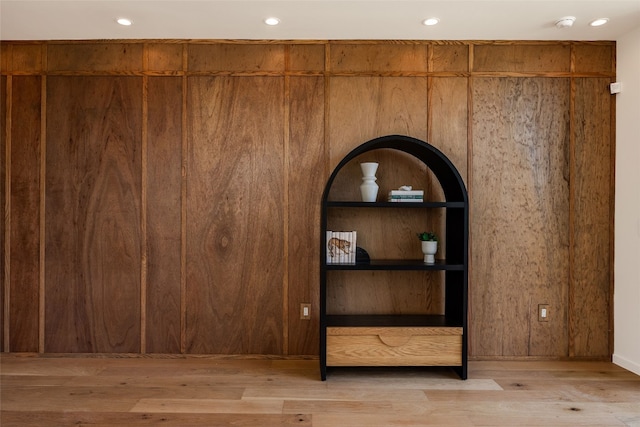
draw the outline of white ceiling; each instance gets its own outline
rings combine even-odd
[[[205,0],[173,1],[139,0],[135,1],[89,0],[62,1],[54,0],[0,0],[0,40],[144,39],[309,39],[316,40],[351,39],[478,40],[615,40],[634,29],[640,27],[640,0],[531,0],[527,1],[509,0],[283,0]],[[556,20],[569,14],[578,18],[572,28],[558,29],[554,24]],[[592,19],[606,17],[611,20],[604,27],[592,28],[588,24]],[[131,27],[123,27],[115,23],[115,19],[123,15],[135,21]],[[441,22],[432,28],[421,25],[422,19],[437,16]],[[277,16],[282,22],[276,27],[265,26],[263,19],[270,16]]]

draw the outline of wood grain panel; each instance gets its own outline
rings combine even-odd
[[[475,72],[569,72],[571,60],[570,45],[566,44],[521,45],[516,43],[505,45],[474,45],[473,70]]]
[[[452,162],[460,174],[468,188],[467,173],[467,160],[468,152],[467,148],[468,106],[468,79],[459,77],[435,77],[430,79],[431,85],[431,94],[429,108],[430,115],[429,142],[440,149]]]
[[[330,170],[333,170],[340,160],[350,151],[359,145],[376,137],[392,134],[408,135],[423,140],[427,139],[427,77],[332,77],[330,80],[329,107]],[[382,186],[380,191],[401,185],[396,182],[387,182],[379,175],[377,183]],[[378,170],[379,174],[385,173],[385,168],[383,164]],[[332,45],[332,55],[335,50]],[[361,178],[361,172],[356,173]],[[390,163],[394,165],[395,159]]]
[[[5,311],[5,274],[5,256],[7,255],[6,246],[6,236],[5,232],[6,226],[5,220],[7,217],[7,207],[5,202],[6,192],[6,172],[7,126],[7,116],[8,112],[7,103],[8,99],[7,92],[7,77],[4,75],[0,75],[0,106],[2,109],[0,112],[0,203],[2,207],[0,210],[1,217],[0,228],[0,249],[2,253],[0,256],[0,351],[5,351]]]
[[[15,44],[12,44],[0,41],[0,72],[4,77],[4,74],[11,70],[10,66],[11,62],[12,51]]]
[[[187,224],[187,287],[186,340],[188,353],[256,354],[278,354],[282,353],[283,269],[284,238],[283,233],[283,117],[284,78],[268,77],[191,77],[188,82],[188,133]]]
[[[329,100],[330,170],[336,167],[337,163],[355,147],[375,137],[392,134],[403,134],[426,140],[427,130],[427,79],[420,77],[336,77],[331,79]],[[429,200],[442,200],[440,184],[428,172],[427,167],[412,156],[393,150],[378,150],[358,157],[345,166],[336,177],[329,200],[361,200],[360,187],[362,174],[359,163],[371,161],[380,163],[376,175],[379,187],[378,200],[385,200],[389,191],[404,185],[411,185],[415,188],[425,190],[425,198]],[[385,224],[359,224],[363,230],[367,230],[372,241],[385,241],[379,233],[380,227],[389,227],[396,231],[389,236],[401,233],[401,222],[392,221]],[[422,222],[415,226],[426,227]],[[406,229],[414,231],[410,224]],[[367,238],[364,234],[358,239]]]
[[[568,180],[569,79],[553,79],[479,78],[473,80],[473,196],[471,204],[472,262],[471,284],[470,288],[473,311],[470,321],[472,356],[492,356],[567,355],[566,311],[569,262],[568,244],[569,198]],[[547,323],[537,323],[537,307],[539,303],[549,304],[554,317]]]
[[[189,44],[188,49],[188,67],[190,72],[280,72],[284,71],[284,45],[260,44]]]
[[[349,73],[362,72],[427,72],[427,46],[420,44],[348,44],[332,43],[331,48],[330,71],[335,72],[345,72]]]
[[[139,43],[85,43],[79,44],[49,43],[47,49],[47,67],[49,71],[119,71],[123,72],[130,71],[141,71],[143,67],[143,44]]]
[[[11,51],[11,68],[5,68],[2,70],[10,70],[24,72],[39,72],[43,70],[42,59],[42,52],[43,46],[38,43],[36,44],[13,44]]]
[[[140,236],[142,79],[137,77],[49,77],[47,83],[46,265],[45,352],[140,352]]]
[[[616,99],[609,94],[609,78],[575,79],[574,135],[575,141],[575,181],[572,187],[575,208],[573,214],[573,257],[570,310],[569,329],[571,333],[570,356],[610,356],[609,345],[609,313],[611,308],[610,279],[610,242],[612,218],[610,214],[613,197],[611,187],[613,179],[611,165],[611,105]]]
[[[150,43],[146,45],[147,49],[147,55],[148,69],[152,71],[181,71],[183,67],[183,44],[161,43]]]
[[[438,72],[465,72],[469,71],[469,46],[465,44],[458,44],[454,45],[432,45],[431,71]]]
[[[582,44],[577,44],[574,46],[575,64],[575,71],[579,73],[583,72],[600,73],[606,73],[615,76],[615,43],[602,45]]]
[[[148,82],[148,133],[147,156],[147,297],[146,348],[149,353],[180,353],[181,307],[181,235],[182,125],[182,77],[149,77]]]
[[[320,201],[327,177],[322,173],[326,168],[324,136],[324,79],[320,77],[290,77],[289,82],[290,116],[289,125],[288,200],[288,270],[289,354],[317,355],[319,342],[319,257]],[[302,302],[311,302],[312,321],[298,319],[299,307]]]
[[[330,81],[329,105],[330,171],[352,149],[373,138],[390,134],[403,134],[426,140],[427,130],[427,79],[422,77],[332,77]],[[332,272],[327,304],[330,311],[335,314],[347,312],[351,309],[361,312],[394,313],[404,311],[403,306],[413,313],[438,312],[443,306],[439,274],[426,274],[419,272],[407,272],[400,281],[391,272],[358,273],[348,276],[339,272]],[[435,211],[426,216],[418,211],[392,212],[376,211],[364,216],[359,212],[360,221],[353,223],[351,214],[342,209],[333,213],[329,229],[336,231],[358,231],[358,244],[376,258],[422,258],[415,233],[427,228],[441,229],[442,224]],[[363,161],[377,161],[380,165],[376,174],[379,187],[378,200],[384,200],[389,191],[402,185],[408,185],[425,190],[426,198],[438,198],[442,190],[428,173],[425,166],[411,156],[392,150],[378,150],[358,157],[344,167],[335,179],[329,199],[334,200],[360,200],[359,187],[362,175],[358,164]]]
[[[325,65],[325,44],[292,44],[289,48],[289,57],[288,70],[293,71],[324,71]]]
[[[327,287],[327,313],[333,315],[356,314],[366,315],[417,314],[433,314],[440,315],[444,314],[444,295],[441,283],[443,277],[440,272],[427,273],[411,272],[392,273],[386,272],[359,272],[350,274],[347,272],[331,271],[328,276],[330,283]]]
[[[11,351],[23,352],[38,351],[39,294],[40,202],[40,139],[41,76],[14,76],[12,81],[11,134],[11,190],[10,283],[11,306],[9,315]]]

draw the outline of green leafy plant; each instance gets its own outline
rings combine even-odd
[[[428,232],[424,231],[425,232],[417,233],[419,240],[424,241],[438,241],[438,238],[436,233],[432,232]]]

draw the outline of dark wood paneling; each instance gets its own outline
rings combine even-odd
[[[42,53],[43,45],[38,43],[36,44],[13,44],[11,47],[11,59],[10,61],[11,67],[2,70],[11,70],[23,72],[39,72],[43,70],[42,59]]]
[[[5,326],[5,260],[6,252],[5,227],[6,209],[5,196],[6,160],[7,136],[6,131],[7,127],[7,77],[3,75],[0,78],[0,179],[0,204],[2,207],[0,210],[1,215],[0,232],[0,250],[2,253],[0,256],[0,351],[4,351],[5,347],[5,336],[4,332]]]
[[[10,293],[12,302],[9,315],[11,351],[24,352],[38,351],[39,298],[40,199],[40,156],[41,76],[14,76],[12,84],[11,159],[11,194],[10,273]]]
[[[288,70],[295,71],[314,71],[319,72],[324,70],[325,66],[325,44],[304,44],[300,45],[292,44],[289,49],[289,57]]]
[[[561,356],[567,354],[567,289],[569,266],[569,190],[568,185],[569,79],[478,78],[473,80],[473,194],[471,205],[472,266],[470,291],[473,304],[470,322],[472,355],[493,356]],[[537,322],[537,304],[550,304],[550,322]]]
[[[467,148],[468,96],[468,79],[461,77],[435,77],[430,79],[431,85],[431,92],[429,108],[430,116],[429,142],[440,149],[453,163],[465,181],[468,187],[467,174],[467,160],[468,152]]]
[[[181,71],[183,67],[183,48],[184,44],[158,43],[149,43],[147,46],[147,63],[148,70],[161,72],[164,71]]]
[[[170,41],[3,42],[1,53],[2,85],[47,68],[47,140],[45,331],[45,351],[138,352],[141,347],[139,332],[144,327],[146,352],[178,352],[179,340],[192,353],[316,354],[318,321],[299,321],[299,303],[312,302],[312,317],[317,315],[318,192],[337,161],[362,142],[387,133],[405,134],[429,141],[449,156],[465,178],[472,198],[471,351],[477,357],[608,357],[610,336],[611,220],[613,131],[608,83],[615,75],[615,43],[601,42],[258,42]],[[13,90],[13,103],[12,150],[18,157],[12,161],[11,232],[29,239],[25,247],[18,238],[5,253],[12,276],[28,274],[29,289],[16,289],[8,306],[20,316],[34,311],[38,254],[32,246],[38,233],[31,196],[21,196],[31,172],[20,163],[31,156],[30,147],[16,144],[38,134],[39,118],[29,127],[16,118],[37,88],[19,81]],[[392,151],[353,161],[336,180],[334,199],[359,199],[360,160],[379,161],[380,200],[392,188],[407,184],[426,189],[428,199],[441,197],[440,188],[421,166]],[[414,232],[427,227],[442,231],[443,219],[439,209],[422,218],[414,210],[381,221],[372,217],[359,234],[359,243],[378,255],[422,257]],[[354,310],[367,310],[366,300],[377,304],[375,310],[394,312],[406,308],[436,313],[442,307],[438,275],[408,273],[404,285],[412,300],[394,301],[393,277],[378,272],[361,280],[366,297],[349,303]],[[142,73],[157,74],[275,74],[279,77],[190,76],[186,112],[181,111],[183,77],[81,77],[85,74]],[[576,81],[573,98],[568,89],[572,55],[574,72],[599,78]],[[550,304],[550,321],[537,323],[537,303]],[[356,290],[337,286],[331,299],[338,304]],[[33,323],[13,327],[11,333],[32,338]],[[569,100],[574,100],[573,144],[569,147]],[[351,227],[349,211],[336,215],[335,227]],[[326,49],[332,77],[309,77],[324,71]],[[604,243],[593,249],[587,245],[596,232]],[[468,71],[498,76],[496,80],[467,76]],[[524,72],[541,78],[508,79]],[[182,141],[188,143],[188,158],[182,158]],[[385,234],[401,243],[385,246]],[[188,70],[183,69],[183,50],[188,53]],[[147,135],[144,165],[141,141]],[[148,92],[143,92],[142,79],[148,79]],[[467,69],[471,51],[475,68]]]
[[[0,41],[0,71],[4,77],[4,73],[11,71],[10,65],[11,63],[11,58],[14,45],[8,43],[4,43]],[[4,104],[3,107],[4,110]]]
[[[392,134],[406,134],[425,140],[427,135],[427,77],[335,77],[330,79],[329,112],[330,172],[334,169],[339,161],[354,148],[364,142],[378,136]],[[394,274],[388,272],[358,273],[350,276],[332,271],[332,286],[328,293],[327,307],[331,313],[355,312],[400,313],[407,309],[413,313],[439,312],[443,309],[442,289],[432,284],[437,281],[437,275],[418,272],[407,272],[399,281]],[[332,212],[332,221],[327,227],[334,231],[358,231],[357,245],[363,247],[373,258],[422,258],[420,243],[414,233],[428,229],[443,233],[442,213],[434,211],[427,215],[415,209],[396,211],[359,212],[357,224],[352,221],[353,213],[346,208]],[[441,199],[440,185],[428,174],[425,178],[426,167],[411,156],[392,150],[383,150],[361,156],[345,166],[335,179],[330,200],[360,200],[361,171],[359,163],[363,161],[377,161],[379,165],[376,176],[379,187],[378,200],[385,200],[389,191],[403,185],[411,185],[417,189],[424,189],[427,198]]]
[[[290,122],[288,176],[288,278],[289,354],[318,354],[319,332],[319,257],[320,201],[327,177],[323,172],[326,165],[324,138],[324,79],[319,77],[293,77],[289,79],[290,107]],[[312,321],[300,320],[299,311],[301,302],[311,303]]]
[[[590,45],[578,44],[574,47],[575,57],[575,72],[600,73],[615,75],[615,43],[610,44],[602,45]]]
[[[140,352],[140,234],[142,77],[49,77],[47,85],[46,252],[46,305],[45,352]]]
[[[610,210],[613,197],[611,186],[612,179],[611,158],[611,125],[610,116],[612,100],[609,90],[610,79],[575,79],[574,135],[575,141],[575,181],[572,187],[574,201],[573,258],[570,308],[569,330],[571,334],[570,356],[599,356],[606,357],[610,355],[609,341],[610,281],[610,251],[611,221]]]
[[[257,354],[281,354],[283,346],[283,274],[284,268],[283,203],[284,77],[191,77],[188,82],[188,123],[187,208],[187,282],[186,345],[188,353]]]
[[[427,136],[427,77],[334,77],[330,79],[329,112],[330,170],[334,169],[338,162],[354,148],[364,142],[379,136],[391,134],[403,134],[426,140]],[[405,183],[384,181],[381,177],[386,173],[384,166],[378,169],[378,183],[382,194],[386,195],[389,190]],[[358,169],[355,174],[360,182],[361,173]]]
[[[258,44],[254,45],[248,44],[190,44],[188,48],[188,68],[190,72],[283,72],[285,67],[284,52],[284,45]]]
[[[503,45],[474,45],[474,52],[473,71],[478,72],[569,72],[571,61],[570,45],[562,44],[522,45],[514,42],[513,44]]]
[[[469,71],[469,46],[465,44],[461,45],[432,45],[431,71],[438,72],[465,72]]]
[[[102,43],[62,44],[52,43],[47,46],[47,67],[49,71],[139,71],[143,69],[143,45],[139,43]]]
[[[330,71],[336,72],[427,72],[427,46],[420,44],[364,44],[343,44],[335,43],[330,46],[331,50]]]
[[[146,350],[152,353],[180,353],[181,311],[181,193],[182,149],[182,77],[150,77],[148,81],[148,133],[147,156],[147,268],[146,335]]]

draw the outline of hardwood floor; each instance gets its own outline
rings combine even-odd
[[[469,380],[461,381],[448,369],[335,369],[330,371],[326,382],[320,382],[317,360],[225,360],[217,358],[97,358],[32,356],[3,354],[1,358],[1,426],[111,426],[116,425],[139,426],[404,426],[432,425],[459,426],[640,426],[640,377],[610,363],[598,362],[469,362]]]

